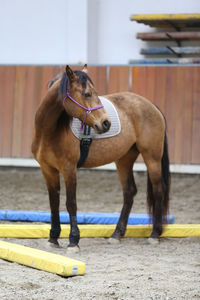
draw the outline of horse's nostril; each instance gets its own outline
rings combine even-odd
[[[111,124],[110,123],[108,120],[104,120],[106,121],[103,121],[102,125],[104,130],[108,131],[110,127]]]

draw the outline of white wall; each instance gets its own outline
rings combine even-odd
[[[200,0],[164,0],[160,1],[156,0],[140,0],[138,1],[130,0],[45,0],[0,0],[0,64],[64,64],[68,63],[73,64],[87,62],[91,64],[127,64],[130,59],[141,58],[139,51],[146,43],[135,39],[136,33],[144,31],[152,30],[150,27],[130,21],[130,14],[153,13],[200,13]]]
[[[87,0],[72,0],[68,1],[64,0],[0,0],[0,64],[62,64],[67,62],[74,63],[87,60]]]

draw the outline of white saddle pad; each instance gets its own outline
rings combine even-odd
[[[111,122],[111,126],[108,132],[101,134],[96,134],[93,128],[91,128],[90,135],[86,137],[90,137],[94,139],[108,138],[119,134],[121,130],[121,125],[117,110],[116,109],[114,105],[107,99],[101,96],[99,96],[101,102],[108,115],[110,118]],[[72,133],[79,139],[81,139],[86,136],[84,135],[83,131],[80,130],[81,126],[81,122],[79,119],[75,118],[73,118],[70,124],[70,129],[71,127]]]

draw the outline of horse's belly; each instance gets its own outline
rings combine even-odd
[[[93,140],[92,144],[91,144],[89,152],[88,157],[84,165],[84,167],[88,168],[95,167],[111,163],[112,162],[116,161],[125,155],[133,145],[135,142],[135,135],[133,131],[131,133],[130,131],[125,133],[122,132],[117,136],[110,138],[95,140]]]

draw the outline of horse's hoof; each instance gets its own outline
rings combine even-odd
[[[112,244],[115,245],[120,244],[120,239],[112,237],[111,236],[108,240],[108,244]]]
[[[57,240],[51,239],[48,240],[48,245],[53,248],[60,248],[60,246]]]
[[[72,246],[69,245],[67,248],[67,253],[75,254],[80,252],[80,249],[78,245]]]
[[[147,240],[147,244],[155,246],[159,244],[159,240],[160,239],[156,238],[149,237]]]

